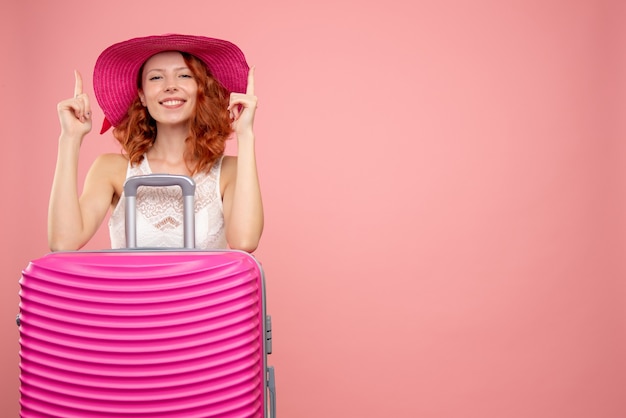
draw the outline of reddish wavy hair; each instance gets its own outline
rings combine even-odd
[[[185,160],[189,164],[188,168],[192,174],[209,170],[217,159],[224,153],[226,140],[230,137],[233,132],[228,107],[230,93],[218,80],[214,78],[204,63],[196,57],[190,54],[181,52],[185,62],[192,73],[198,85],[196,105],[190,121],[189,135],[186,140]],[[113,131],[113,135],[120,143],[133,165],[141,162],[144,155],[153,144],[157,133],[156,122],[149,114],[146,108],[141,103],[137,96],[129,108],[128,113],[124,119]],[[137,83],[138,89],[142,88],[142,80],[143,66],[139,71]]]

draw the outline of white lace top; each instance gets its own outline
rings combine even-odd
[[[183,210],[182,193],[179,186],[168,187],[139,187],[137,194],[137,247],[166,247],[179,248],[183,247]],[[220,189],[220,177],[222,158],[219,158],[209,172],[197,173],[193,178],[196,183],[195,200],[195,246],[199,249],[219,249],[228,248],[225,236],[222,200]],[[109,220],[109,229],[112,249],[126,248],[125,225],[125,198],[123,193]],[[133,166],[129,163],[126,177],[148,174],[152,173],[145,155],[140,164]]]

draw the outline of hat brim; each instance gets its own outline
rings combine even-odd
[[[157,53],[168,51],[180,51],[194,55],[205,63],[212,74],[229,92],[245,92],[249,67],[241,50],[235,45],[228,41],[200,36],[173,34],[168,35],[152,36],[135,38],[112,45],[103,51],[97,59],[94,69],[93,81],[95,96],[106,118],[103,127],[101,134],[111,126],[116,126],[124,119],[132,102],[137,96],[137,79],[139,70],[145,61]]]

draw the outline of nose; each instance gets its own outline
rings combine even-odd
[[[175,92],[178,90],[177,85],[177,81],[176,77],[168,76],[166,78],[165,88],[164,91],[170,93]]]

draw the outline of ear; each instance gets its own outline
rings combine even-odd
[[[138,93],[138,95],[140,99],[141,104],[145,107],[146,107],[145,95],[142,90],[139,90]]]

